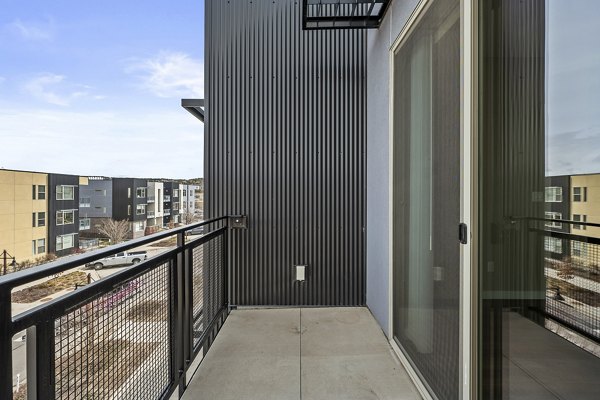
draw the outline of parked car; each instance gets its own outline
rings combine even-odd
[[[86,264],[86,266],[99,270],[105,267],[110,266],[131,265],[136,264],[142,261],[147,259],[147,251],[134,251],[132,252],[124,252],[118,253],[112,256],[100,259],[91,263]]]
[[[192,229],[188,231],[186,231],[186,235],[201,235],[205,233],[205,228],[204,226],[200,226]]]

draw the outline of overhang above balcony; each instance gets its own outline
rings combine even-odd
[[[308,30],[331,29],[367,29],[378,28],[391,1],[392,0],[303,0],[303,29]]]
[[[197,118],[202,122],[204,122],[204,99],[182,99],[181,102],[182,107],[184,108]]]

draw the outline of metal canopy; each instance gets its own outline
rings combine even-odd
[[[303,29],[307,30],[330,29],[363,29],[378,28],[383,18],[388,7],[392,0],[303,0]]]
[[[204,122],[204,99],[182,99],[181,102],[182,107],[184,108],[197,118],[202,122]]]

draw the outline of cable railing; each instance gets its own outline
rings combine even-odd
[[[84,254],[63,258],[53,262],[3,276],[0,280],[0,399],[12,399],[14,390],[13,361],[13,341],[16,334],[26,339],[26,384],[27,397],[39,400],[120,398],[129,399],[167,399],[177,391],[181,395],[186,385],[186,373],[199,353],[208,349],[228,315],[228,246],[229,224],[226,216],[158,233]],[[12,293],[16,288],[37,283],[74,269],[79,270],[105,257],[165,239],[173,236],[177,238],[175,246],[154,257],[122,269],[106,277],[79,287],[67,294],[50,300],[12,316]],[[186,231],[205,226],[206,234],[186,242]]]

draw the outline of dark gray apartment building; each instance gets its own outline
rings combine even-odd
[[[164,207],[163,216],[163,226],[167,227],[171,224],[175,225],[180,222],[179,199],[179,183],[170,181],[171,182],[164,182],[164,190],[163,203]]]
[[[112,218],[116,220],[126,220],[130,222],[130,237],[135,238],[143,236],[147,222],[146,210],[148,202],[147,197],[147,189],[148,183],[146,179],[126,178],[113,178],[112,212]]]
[[[79,235],[81,240],[89,238],[98,238],[98,233],[97,229],[102,220],[112,219],[113,186],[112,178],[108,177],[94,176],[88,177],[88,185],[80,187],[79,196]]]
[[[49,173],[48,178],[49,193],[48,198],[48,252],[53,253],[59,256],[70,254],[77,250],[79,246],[79,202],[80,176]]]

